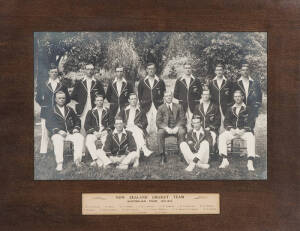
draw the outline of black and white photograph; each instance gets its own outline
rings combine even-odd
[[[34,32],[34,180],[267,180],[267,32]]]

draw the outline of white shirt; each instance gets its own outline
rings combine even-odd
[[[123,77],[121,81],[116,78],[115,78],[113,82],[114,83],[116,83],[117,91],[119,96],[120,96],[123,83],[123,82],[126,83],[127,82]]]
[[[54,92],[56,88],[58,83],[60,82],[58,81],[60,80],[56,79],[55,80],[49,79],[48,83],[50,83],[52,89]]]
[[[194,131],[196,134],[197,139],[199,140],[200,136],[200,134],[204,134],[204,132],[202,128],[202,126],[198,131],[194,129]]]
[[[113,133],[118,135],[119,141],[120,143],[122,136],[122,134],[126,134],[125,130],[123,129],[124,130],[120,133],[118,133],[116,129],[115,129]]]
[[[154,78],[147,76],[146,75],[145,82],[148,78],[149,82],[151,89],[152,89],[154,85],[154,83],[155,79],[158,83],[159,79],[156,75],[153,77]]]
[[[246,93],[246,99],[248,97],[249,87],[249,79],[246,79],[242,78],[242,82]]]
[[[203,102],[203,107],[205,115],[206,114],[209,106],[210,104],[210,102],[206,102],[208,103]]]
[[[168,104],[167,102],[166,104],[168,108],[171,108],[172,111],[172,103]]]
[[[186,77],[183,79],[185,79],[187,86],[188,87],[189,87],[191,79],[191,77]]]
[[[136,108],[130,108],[129,113],[128,119],[127,122],[127,126],[134,126],[134,121],[136,112]]]
[[[226,82],[227,79],[223,76],[222,75],[222,79],[220,79],[217,77],[214,78],[214,80],[217,80],[217,83],[219,90],[221,87],[224,79]]]
[[[57,106],[63,116],[65,117],[65,110],[64,106],[62,107],[61,108],[58,104]]]
[[[240,111],[242,106],[245,107],[247,106],[243,103],[240,105],[234,104],[233,107],[236,108],[236,114],[238,115]]]
[[[102,129],[102,123],[101,125],[102,116],[103,108],[99,109],[97,108],[98,113],[98,117],[99,121],[98,119],[99,123],[99,131],[103,130]]]

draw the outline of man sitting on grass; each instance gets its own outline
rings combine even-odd
[[[115,130],[108,134],[102,151],[101,149],[97,160],[101,160],[104,168],[109,167],[116,163],[118,169],[128,169],[129,164],[133,164],[133,167],[138,167],[139,163],[139,154],[137,151],[137,147],[135,141],[131,132],[124,129],[124,124],[122,119],[118,114],[115,119]]]
[[[194,116],[192,119],[192,124],[193,130],[189,131],[187,134],[187,138],[185,142],[181,142],[180,145],[180,149],[184,157],[184,158],[189,165],[188,166],[185,170],[189,172],[193,171],[194,167],[196,166],[200,168],[207,169],[209,168],[208,159],[209,161],[209,143],[212,139],[211,135],[209,131],[203,128],[201,120],[199,116]]]

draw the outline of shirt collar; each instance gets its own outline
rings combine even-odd
[[[254,81],[250,76],[249,77],[249,81]],[[242,78],[241,76],[238,80],[238,81],[242,80]]]
[[[53,80],[49,78],[48,83],[59,83],[59,78],[58,78],[54,80]]]
[[[167,106],[171,106],[172,108],[172,102],[170,103],[166,103]]]
[[[122,80],[122,82],[127,83],[126,79],[123,77]],[[117,81],[117,78],[115,78],[113,82],[114,83],[118,82]]]
[[[156,74],[154,77],[154,81],[155,80],[159,81],[159,79]],[[149,78],[148,74],[145,79],[145,80],[149,79]]]
[[[131,108],[131,106],[129,105],[127,106],[126,106],[125,110],[130,110]],[[135,108],[137,109],[135,110],[140,110],[139,106],[137,104]]]
[[[233,106],[233,108],[237,108],[239,106],[235,103]],[[242,102],[241,107],[246,107],[245,103],[243,103]]]
[[[93,80],[96,81],[95,77],[94,76],[90,79],[93,81]],[[83,81],[87,80],[87,79],[86,75],[84,78],[83,76]]]
[[[126,135],[126,132],[124,128],[123,129],[121,133],[122,134]],[[113,134],[118,134],[117,130],[115,129],[114,128]]]
[[[227,81],[227,79],[223,74],[222,80],[223,80]],[[217,76],[212,80],[217,80],[218,79]]]
[[[204,131],[202,125],[199,131],[200,133],[204,134]],[[197,133],[198,131],[195,129],[193,129],[193,132]]]
[[[187,79],[186,75],[185,75],[181,77],[182,81],[184,79]],[[191,73],[190,78],[191,79],[195,79],[195,78]]]

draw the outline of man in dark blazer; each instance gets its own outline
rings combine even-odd
[[[215,69],[216,76],[213,80],[209,82],[209,88],[212,102],[218,106],[221,114],[222,123],[224,119],[224,116],[228,108],[233,105],[233,82],[224,77],[223,72],[223,66],[219,64],[219,65],[216,66],[216,71]]]
[[[85,67],[84,71],[85,77],[82,79],[76,82],[72,93],[71,98],[77,102],[78,104],[75,105],[77,114],[79,115],[81,120],[82,126],[82,134],[86,133],[85,132],[83,128],[84,128],[84,124],[86,115],[88,111],[95,107],[94,100],[95,95],[96,93],[104,96],[105,98],[105,93],[103,85],[99,80],[97,80],[93,77],[93,73],[94,67],[92,64],[87,64],[89,65],[85,65]]]
[[[198,116],[200,118],[202,125],[204,129],[210,132],[212,138],[212,142],[211,147],[215,145],[216,143],[216,139],[221,123],[221,118],[219,109],[216,105],[211,102],[210,98],[211,98],[209,89],[204,89],[202,95],[202,101],[201,103],[197,105],[194,111],[194,115]]]
[[[148,63],[147,66],[147,74],[148,74],[145,78],[140,80],[138,86],[138,96],[141,109],[146,113],[147,118],[149,126],[148,127],[148,132],[156,131],[156,127],[155,125],[157,110],[159,106],[163,104],[163,99],[166,88],[164,81],[158,77],[157,77],[155,73],[156,69],[154,64],[152,63]]]
[[[46,121],[46,128],[50,131],[53,144],[54,148],[54,152],[57,165],[56,169],[58,172],[62,170],[63,159],[64,141],[71,141],[74,145],[74,161],[76,166],[80,166],[82,155],[82,150],[84,141],[84,137],[80,133],[81,124],[80,120],[73,110],[73,109],[68,106],[65,106],[65,99],[66,94],[62,91],[58,91],[55,95],[55,105],[51,109],[48,117]]]
[[[124,107],[128,105],[128,99],[130,94],[134,92],[134,88],[133,85],[124,78],[124,72],[123,67],[117,67],[116,70],[116,77],[113,81],[108,84],[106,95],[107,100],[110,104],[110,111],[113,117],[115,117],[120,110]]]
[[[249,72],[249,65],[247,64],[243,64],[242,66],[241,73],[241,77],[236,83],[234,87],[234,90],[241,90],[242,94],[243,94],[244,102],[246,105],[251,107],[255,112],[256,116],[258,116],[258,112],[260,107],[261,107],[262,101],[262,93],[260,85],[257,81],[255,81],[250,77]]]
[[[165,103],[159,107],[157,112],[156,123],[158,130],[157,136],[158,144],[158,151],[161,156],[161,166],[166,162],[165,147],[165,137],[172,135],[177,136],[178,141],[178,145],[184,140],[186,132],[186,122],[187,124],[186,116],[183,109],[181,105],[172,102],[173,98],[173,93],[170,91],[166,91],[164,97]]]
[[[181,142],[180,145],[180,149],[184,157],[184,158],[188,164],[187,168],[185,170],[189,172],[193,171],[194,167],[196,166],[200,168],[206,169],[210,167],[208,163],[209,159],[209,143],[211,139],[211,136],[209,131],[205,130],[203,126],[202,125],[202,121],[199,116],[195,115],[194,115],[192,119],[192,124],[193,130],[189,131],[187,135],[186,141]]]
[[[101,167],[103,163],[101,160],[98,160],[98,155],[99,151],[96,143],[102,144],[102,148],[105,142],[107,135],[113,128],[114,119],[111,115],[109,109],[103,107],[104,96],[96,94],[94,99],[95,107],[88,112],[85,120],[84,127],[87,135],[86,138],[86,146],[93,160],[90,166],[96,166]]]
[[[99,158],[102,162],[104,168],[110,167],[114,164],[117,164],[117,169],[128,169],[128,164],[133,164],[133,167],[138,167],[139,163],[139,155],[137,149],[136,143],[131,132],[124,129],[124,123],[121,117],[118,114],[115,118],[115,127],[114,131],[108,134],[103,148],[100,152]]]
[[[222,133],[219,137],[219,153],[223,159],[221,164],[218,168],[224,168],[228,167],[229,163],[227,157],[227,143],[231,141],[232,139],[236,138],[240,138],[246,141],[247,145],[247,154],[248,158],[247,167],[249,171],[254,171],[253,162],[255,155],[255,138],[253,132],[254,127],[255,113],[251,107],[245,105],[243,101],[243,93],[239,90],[234,91],[234,98],[235,104],[228,109],[225,116],[224,125],[226,131]]]
[[[49,110],[52,108],[55,103],[55,93],[59,91],[64,91],[65,95],[66,104],[70,102],[70,97],[66,86],[63,85],[60,81],[58,77],[58,71],[56,65],[52,63],[49,68],[48,75],[49,75],[49,79],[45,82],[44,82],[40,85],[37,86],[36,102],[41,106],[41,114],[40,112],[41,121],[42,135],[41,140],[40,153],[47,153],[48,141],[48,132],[46,128],[46,120],[49,114]]]
[[[135,93],[131,93],[129,97],[129,106],[126,107],[121,110],[120,115],[122,118],[124,122],[126,129],[127,130],[132,132],[137,145],[137,147],[138,153],[141,149],[146,157],[150,156],[153,153],[147,147],[145,137],[147,133],[146,129],[148,125],[147,118],[145,114],[140,108],[137,104],[137,96]]]
[[[179,102],[183,107],[185,113],[187,114],[188,122],[189,123],[192,117],[192,115],[197,104],[199,104],[202,92],[202,85],[200,79],[196,78],[192,75],[192,69],[191,64],[187,62],[184,66],[185,72],[184,76],[180,77],[176,80],[174,91],[174,98],[178,100]]]

